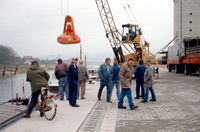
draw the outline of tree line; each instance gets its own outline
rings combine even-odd
[[[12,48],[8,46],[6,46],[0,45],[0,64],[4,64],[10,62],[10,58],[13,58],[18,57],[16,51]]]
[[[21,65],[23,65],[26,60],[28,59],[24,58],[23,58],[19,56],[18,56],[17,52],[11,47],[2,45],[0,43],[0,64],[10,64],[10,59],[11,61],[14,65],[17,63]],[[37,61],[41,64],[45,64],[54,63],[56,62],[56,59],[52,60],[47,59],[45,60],[42,59],[42,60],[38,58],[33,58],[31,59]]]

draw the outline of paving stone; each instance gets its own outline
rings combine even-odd
[[[130,111],[129,109],[119,109],[118,112],[116,132],[120,132],[124,131],[129,132],[170,132],[200,132],[200,87],[199,78],[193,76],[189,78],[183,78],[184,75],[179,75],[172,73],[168,73],[166,72],[160,76],[162,76],[163,80],[155,80],[155,84],[154,89],[156,94],[157,100],[155,103],[150,101],[146,103],[140,103],[141,99],[137,100],[133,99],[134,104],[140,107],[134,111]],[[134,99],[135,93],[135,81],[133,81],[132,86],[132,94]],[[128,107],[128,101],[125,97],[124,101],[124,105]],[[164,75],[168,75],[166,79]],[[149,99],[151,99],[151,95],[150,93]],[[176,76],[177,77],[173,77],[173,75]]]

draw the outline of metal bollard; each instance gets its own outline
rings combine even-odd
[[[159,78],[159,70],[158,66],[156,70],[157,72],[157,78]]]
[[[16,93],[16,104],[18,104],[18,93]]]

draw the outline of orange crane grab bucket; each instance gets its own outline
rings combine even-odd
[[[64,33],[57,38],[57,42],[63,44],[76,44],[81,42],[81,40],[79,36],[77,35],[75,35],[75,31],[74,26],[73,19],[72,17],[68,15],[68,16],[65,17],[64,27],[63,32]]]

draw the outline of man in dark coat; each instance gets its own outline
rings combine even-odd
[[[58,64],[55,68],[55,75],[56,77],[59,81],[59,86],[60,100],[63,100],[64,98],[63,88],[64,90],[65,88],[66,99],[69,100],[69,90],[68,86],[67,71],[67,65],[65,64],[63,64],[62,59],[58,59]]]
[[[118,62],[115,60],[112,67],[113,73],[112,82],[112,86],[111,93],[115,84],[116,88],[116,92],[118,100],[119,100],[120,94],[120,84],[119,75],[120,67],[118,66]]]
[[[143,99],[144,97],[144,89],[143,85],[144,79],[144,75],[146,68],[147,67],[143,64],[143,60],[141,59],[139,60],[139,64],[135,69],[134,73],[136,80],[136,95],[135,99],[139,99],[140,95],[140,88],[141,86],[141,90],[142,94],[141,93]]]
[[[48,73],[46,72],[44,68],[40,67],[39,68],[39,63],[37,61],[33,61],[31,64],[31,67],[28,69],[27,74],[27,81],[31,83],[32,97],[26,113],[26,115],[24,115],[24,118],[30,118],[30,115],[37,102],[38,98],[41,93],[41,89],[42,87],[49,88],[48,83],[48,81],[50,77]],[[40,113],[41,118],[43,115],[43,113]]]
[[[72,62],[69,66],[68,69],[67,73],[69,88],[69,104],[73,107],[78,107],[80,106],[76,104],[78,89],[78,69],[77,65],[78,59],[77,57],[73,57]]]

